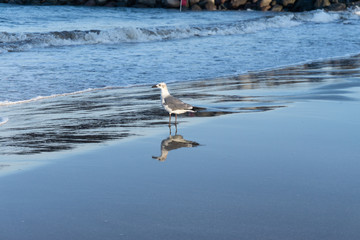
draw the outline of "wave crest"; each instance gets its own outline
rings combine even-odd
[[[337,20],[341,17],[338,13],[329,13],[322,11],[316,11],[299,15],[294,13],[265,17],[230,23],[223,23],[207,25],[206,24],[198,25],[159,26],[153,27],[122,27],[106,30],[85,30],[62,31],[46,32],[24,33],[16,33],[0,32],[0,52],[25,51],[32,48],[74,45],[107,44],[115,44],[129,42],[139,42],[162,41],[177,39],[183,39],[195,37],[202,37],[222,35],[228,35],[247,34],[274,28],[285,28],[300,25],[306,22],[325,23]]]
[[[142,27],[122,27],[106,30],[88,30],[84,31],[80,30],[47,32],[23,33],[16,33],[0,32],[0,52],[25,51],[32,48],[41,47],[63,46],[72,45],[97,44],[113,44],[129,42],[139,42],[162,41],[177,39],[183,39],[195,37],[201,37],[221,35],[231,35],[251,33],[269,28],[286,27],[293,26],[295,22],[288,16],[276,17],[261,18],[238,22],[207,25],[163,26],[152,27],[148,28]]]

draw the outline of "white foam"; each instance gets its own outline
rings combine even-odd
[[[354,14],[360,16],[360,7],[356,6],[354,10],[353,11]]]
[[[124,27],[105,30],[98,30],[82,31],[78,30],[58,32],[20,33],[14,33],[0,32],[0,51],[25,51],[35,47],[43,47],[60,46],[94,44],[115,44],[125,42],[139,42],[160,41],[172,39],[181,39],[195,37],[201,37],[221,35],[230,35],[251,33],[269,28],[277,28],[297,26],[301,22],[293,20],[293,15],[284,15],[267,18],[254,19],[230,23],[209,24],[201,25],[195,25],[161,26],[143,28],[137,27]]]
[[[7,106],[21,104],[33,102],[42,100],[66,96],[77,95],[89,92],[97,91],[102,90],[111,89],[115,87],[105,87],[103,88],[98,88],[92,89],[94,88],[79,91],[68,93],[55,94],[48,96],[38,96],[30,99],[15,101],[4,101],[0,102],[0,106]]]
[[[340,19],[340,15],[336,13],[331,12],[333,13],[326,12],[322,10],[320,11],[315,12],[311,20],[312,22],[319,23],[327,23],[339,20]]]
[[[0,126],[6,124],[8,122],[8,118],[4,117],[0,117]]]

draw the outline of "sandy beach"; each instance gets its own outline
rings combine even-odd
[[[146,106],[154,110],[149,118],[138,117],[136,127],[128,126],[128,133],[137,133],[134,137],[116,138],[78,148],[35,155],[29,155],[29,159],[48,158],[41,166],[26,170],[20,167],[0,178],[0,238],[5,240],[112,239],[236,239],[349,240],[359,239],[360,208],[358,201],[360,197],[359,179],[360,161],[360,117],[359,99],[360,93],[359,56],[351,58],[253,74],[242,75],[237,78],[212,80],[184,85],[171,83],[169,88],[186,100],[207,107],[208,111],[192,116],[182,116],[176,130],[173,125],[170,132],[160,105],[158,91],[149,90]],[[162,143],[177,149],[171,150],[163,146],[167,158],[158,161]],[[17,162],[26,159],[26,154],[19,156]],[[2,163],[0,171],[6,170],[7,165]],[[200,89],[201,97],[193,94]]]

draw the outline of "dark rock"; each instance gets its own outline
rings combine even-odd
[[[189,5],[192,6],[200,2],[200,0],[189,0]]]
[[[202,11],[202,8],[197,4],[195,4],[191,6],[191,10],[194,11]]]
[[[46,0],[44,4],[47,5],[59,5],[59,4],[58,0]]]
[[[242,6],[246,6],[245,5],[247,2],[247,0],[230,0],[229,3],[230,8],[233,9],[238,9]]]
[[[257,8],[257,4],[255,3],[249,2],[249,1],[245,4],[244,9],[256,9]]]
[[[334,3],[336,4],[331,4],[330,6],[326,8],[326,10],[331,11],[341,11],[346,10],[347,6],[346,8],[346,4],[342,3]]]
[[[292,5],[297,1],[295,0],[282,0],[280,1],[281,5],[283,5],[285,7],[289,6],[287,5]]]
[[[325,8],[326,7],[330,6],[330,1],[328,0],[315,0],[314,4],[314,8],[317,9]]]
[[[215,3],[211,1],[208,1],[205,5],[205,9],[209,11],[213,11],[217,10]]]
[[[292,7],[292,11],[301,11],[299,12],[305,11],[309,11],[314,9],[313,4],[313,0],[297,0],[295,3],[293,9]]]
[[[354,6],[359,6],[360,8],[360,1],[354,1],[356,2],[352,2],[351,5]]]
[[[271,6],[269,5],[267,6],[261,7],[260,10],[263,11],[267,11],[271,9]]]
[[[180,6],[180,1],[178,0],[163,0],[163,6],[167,8],[179,8]]]
[[[86,0],[77,0],[76,3],[76,5],[83,5],[88,1]]]
[[[107,3],[107,0],[95,0],[96,4],[96,5],[103,6]]]
[[[124,7],[128,6],[128,1],[126,0],[117,0],[116,3],[118,7]]]
[[[109,1],[108,3],[103,6],[108,7],[117,7],[118,6],[117,2],[113,1]]]
[[[33,5],[42,5],[43,1],[41,0],[32,0],[31,3]]]
[[[9,0],[8,3],[13,4],[21,4],[19,5],[25,4],[25,1],[21,0]]]
[[[149,7],[155,7],[156,5],[156,0],[136,0],[136,4],[143,5]]]
[[[127,7],[133,6],[136,2],[136,0],[123,0],[121,1],[126,1],[126,6],[129,6]]]
[[[283,10],[283,6],[278,4],[274,6],[271,8],[271,11],[277,12],[281,12]]]
[[[259,2],[258,0],[259,8],[263,11],[267,11],[264,9],[267,9],[268,10],[270,6],[270,4],[272,0],[260,0]]]
[[[95,0],[88,0],[85,4],[85,6],[96,6],[96,4]]]

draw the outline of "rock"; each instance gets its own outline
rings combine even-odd
[[[230,0],[229,4],[231,9],[238,9],[242,6],[244,6],[247,2],[247,0]]]
[[[267,6],[261,7],[260,10],[263,11],[267,11],[271,9],[271,6],[269,5]]]
[[[163,0],[163,6],[167,8],[179,8],[180,6],[180,1],[178,0]]]
[[[107,2],[107,0],[95,0],[97,6],[98,5],[102,6],[105,5]]]
[[[113,1],[109,1],[108,3],[103,6],[108,7],[117,7],[118,6],[117,2]]]
[[[213,3],[215,2],[209,1],[205,4],[205,9],[209,11],[213,11],[217,10],[216,5]]]
[[[342,3],[334,3],[336,4],[331,4],[330,6],[326,8],[326,10],[331,11],[341,11],[346,10],[347,6],[346,8],[346,4]]]
[[[330,6],[330,1],[328,0],[315,0],[314,4],[314,8],[317,9],[325,8],[326,7]]]
[[[191,6],[191,10],[194,11],[202,11],[202,8],[197,4],[195,4]]]
[[[8,3],[13,4],[20,4],[21,5],[25,3],[24,1],[20,0],[9,0]]]
[[[300,12],[305,11],[309,11],[314,9],[313,4],[313,0],[297,0],[295,3],[293,9],[292,7],[292,11],[298,11]]]
[[[47,0],[43,3],[46,5],[58,5],[58,3],[59,5],[58,0]]]
[[[128,5],[128,1],[126,0],[116,0],[116,6],[121,7],[126,7],[131,5]]]
[[[156,0],[136,0],[136,4],[143,5],[144,5],[148,7],[155,7],[156,5]]]
[[[215,6],[215,1],[216,0],[200,0],[198,4],[202,9],[205,9],[205,5],[209,2],[210,2],[214,3]]]
[[[126,6],[129,7],[130,7],[136,4],[136,0],[123,0],[121,1],[126,1]]]
[[[259,6],[258,4],[259,8],[263,11],[267,11],[266,10],[262,10],[269,7],[272,0],[261,0],[258,2]]]
[[[76,5],[83,5],[88,1],[86,0],[77,0],[76,3]]]
[[[43,3],[42,0],[32,0],[31,3],[33,5],[41,5]]]
[[[85,4],[85,6],[96,6],[96,4],[95,0],[88,0]]]
[[[190,7],[191,6],[192,6],[200,2],[200,0],[189,0]]]
[[[277,12],[281,12],[283,10],[283,6],[278,4],[277,4],[271,8],[271,11]]]
[[[285,7],[289,6],[287,5],[292,5],[297,1],[295,0],[282,0],[280,1],[281,5],[283,5]]]

